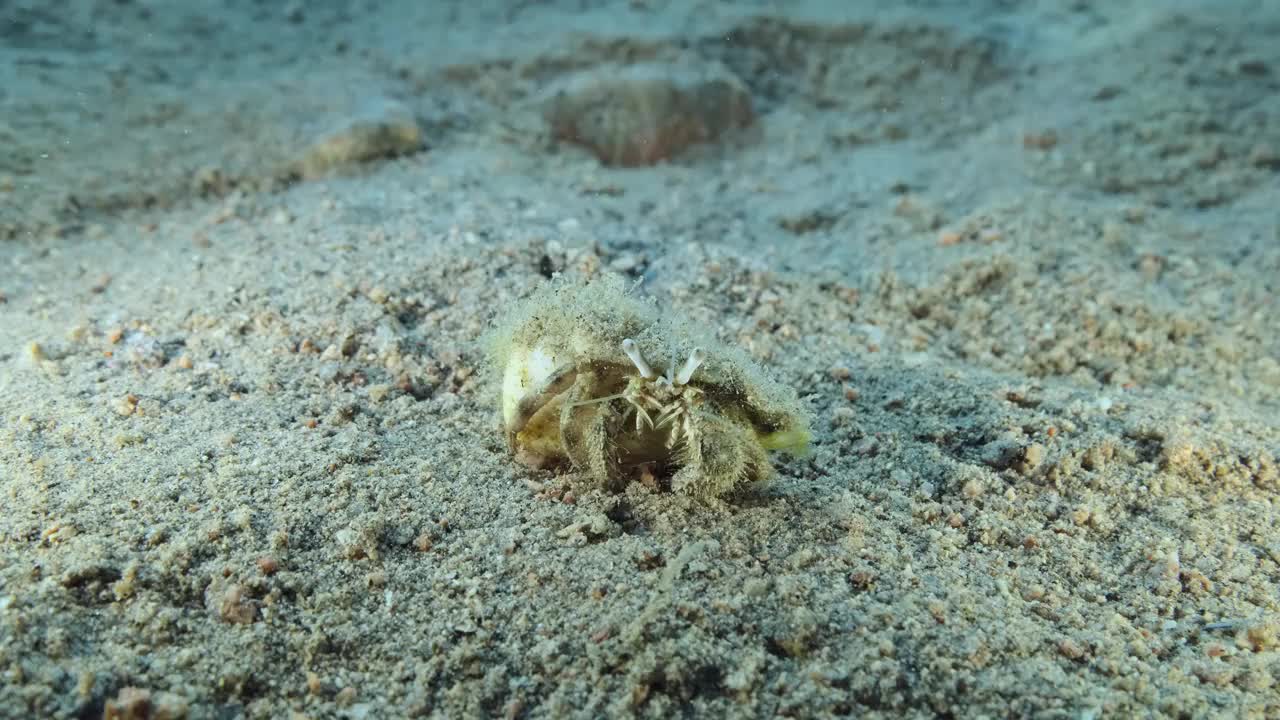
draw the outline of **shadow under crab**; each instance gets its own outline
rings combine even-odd
[[[806,412],[792,391],[772,381],[744,354],[703,337],[695,346],[693,328],[658,313],[653,304],[627,294],[620,278],[606,277],[586,283],[556,282],[534,294],[519,313],[495,333],[494,356],[501,373],[502,417],[508,441],[517,458],[532,467],[571,465],[604,487],[617,489],[646,473],[669,479],[672,490],[701,497],[719,497],[767,480],[772,474],[768,451],[802,451],[809,437]],[[667,363],[649,364],[660,357],[672,358]]]

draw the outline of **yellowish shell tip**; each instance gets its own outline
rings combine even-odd
[[[758,436],[760,443],[766,450],[787,452],[796,455],[804,455],[809,449],[811,434],[807,429],[800,428],[779,431]]]

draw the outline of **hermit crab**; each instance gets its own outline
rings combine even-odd
[[[767,480],[772,474],[768,451],[804,451],[810,436],[805,410],[793,392],[768,379],[748,357],[705,336],[695,342],[696,330],[657,311],[655,305],[631,295],[621,279],[607,275],[587,282],[556,281],[536,293],[492,335],[492,354],[500,385],[502,427],[515,457],[534,468],[570,465],[604,488],[618,489],[642,474],[661,479],[675,491],[704,498],[720,497]]]

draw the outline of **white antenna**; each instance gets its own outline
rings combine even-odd
[[[686,385],[690,380],[695,372],[705,359],[705,351],[701,348],[694,348],[675,380],[675,385]]]
[[[645,360],[642,355],[636,343],[633,339],[627,338],[622,341],[622,349],[636,367],[642,377],[647,380],[652,380],[656,375],[653,370]]]

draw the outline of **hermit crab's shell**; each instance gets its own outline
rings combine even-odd
[[[621,391],[617,383],[636,373],[636,367],[623,348],[624,339],[632,341],[653,363],[653,370],[660,375],[678,370],[695,346],[706,348],[706,363],[699,366],[694,381],[715,413],[751,429],[757,443],[767,450],[798,450],[808,443],[808,430],[804,411],[792,392],[768,379],[744,353],[721,345],[690,324],[659,314],[652,302],[640,300],[628,291],[623,279],[606,276],[584,283],[554,282],[538,291],[504,319],[491,338],[494,369],[499,375],[501,421],[511,444],[524,461],[535,466],[567,457],[561,426],[563,406],[574,377],[580,378],[578,392],[600,397]]]
[[[564,455],[564,451],[559,425],[562,397],[553,398],[519,428],[517,418],[520,401],[537,390],[564,365],[563,355],[544,345],[511,347],[502,376],[502,422],[513,445],[527,465],[538,466]]]
[[[539,388],[554,373],[566,367],[605,361],[627,363],[620,344],[625,337],[642,335],[657,321],[657,314],[652,305],[629,294],[621,278],[605,276],[583,284],[558,281],[545,286],[508,315],[491,338],[493,355],[501,373],[501,411],[504,425],[510,430],[522,398]]]
[[[511,429],[520,401],[535,388],[540,386],[566,361],[562,354],[558,354],[543,344],[531,347],[512,347],[503,370],[501,393],[501,406],[504,426]]]

